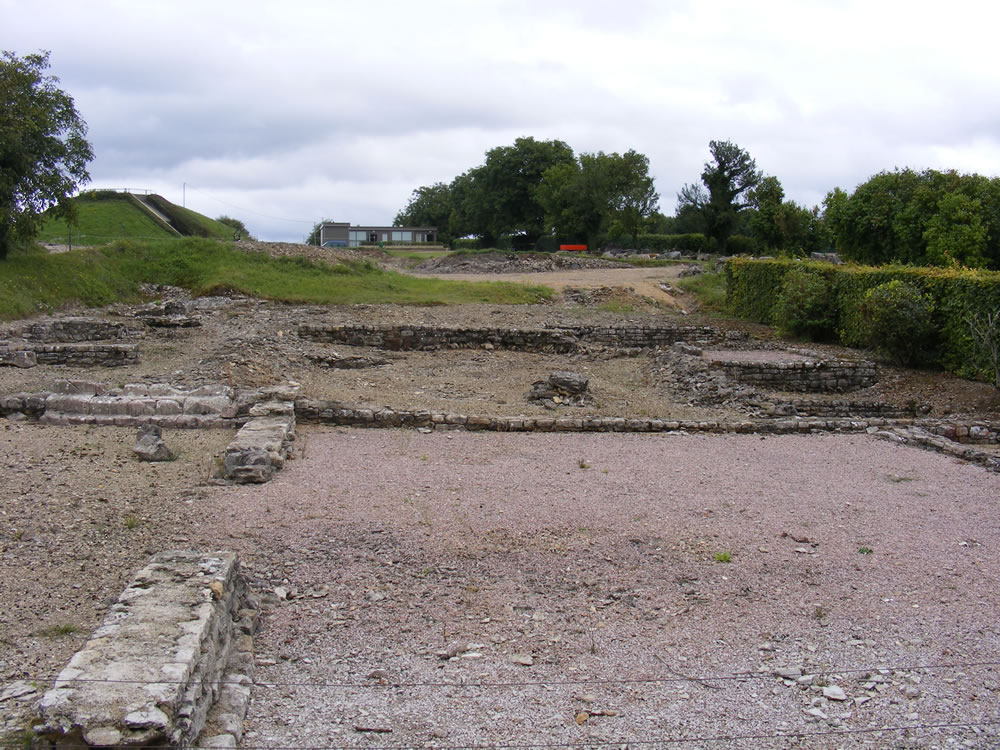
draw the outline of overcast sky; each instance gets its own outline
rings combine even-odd
[[[50,49],[52,68],[88,123],[96,157],[90,168],[93,187],[148,189],[210,216],[234,215],[262,239],[301,241],[322,217],[359,224],[389,224],[416,187],[450,179],[483,161],[485,151],[523,136],[566,141],[576,152],[636,150],[648,155],[664,213],[672,215],[680,186],[698,180],[711,140],[732,140],[750,153],[764,172],[779,177],[789,198],[812,207],[835,185],[850,190],[878,171],[907,166],[1000,175],[1000,67],[995,60],[1000,4],[993,2],[765,1],[659,2],[640,0],[337,1],[177,0],[0,0],[0,47],[20,54]]]

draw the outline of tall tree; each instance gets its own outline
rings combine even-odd
[[[599,152],[595,154],[583,153],[575,163],[557,165],[546,172],[536,196],[545,210],[548,224],[563,239],[584,240],[591,245],[595,244],[600,234],[607,232],[613,223],[632,237],[634,245],[647,220],[656,210],[659,196],[656,192],[653,179],[648,173],[648,158],[632,149],[624,154]]]
[[[49,68],[49,52],[44,52],[18,57],[6,50],[0,57],[0,259],[5,258],[13,245],[33,240],[41,226],[42,213],[55,206],[56,215],[72,220],[74,206],[70,199],[73,193],[90,179],[86,167],[93,158],[93,150],[86,139],[87,125],[76,110],[72,97],[57,86],[59,79],[44,72]]]
[[[451,240],[449,226],[452,210],[452,197],[449,185],[439,182],[431,185],[418,188],[413,191],[407,206],[398,212],[393,222],[394,226],[432,226],[438,228],[438,237],[444,244],[449,244]]]
[[[752,191],[748,199],[754,208],[748,210],[749,215],[747,224],[751,235],[762,243],[768,251],[806,252],[826,250],[829,244],[823,234],[822,221],[818,207],[810,210],[790,200],[784,200],[784,191],[777,177],[766,175]]]
[[[1000,270],[1000,179],[950,171],[898,169],[891,172],[880,172],[861,184],[850,195],[838,188],[830,192],[825,199],[826,221],[835,239],[838,252],[850,260],[876,265],[890,262],[937,265],[960,265]]]
[[[713,141],[709,145],[712,161],[705,163],[701,178],[705,189],[689,184],[684,186],[678,196],[678,214],[685,206],[690,206],[702,214],[705,224],[705,234],[715,242],[717,252],[724,252],[729,238],[740,224],[741,212],[752,205],[751,192],[762,179],[762,173],[757,169],[755,161],[746,151],[730,141]]]
[[[539,141],[529,137],[517,138],[512,146],[497,147],[487,152],[485,163],[472,174],[482,209],[478,218],[481,225],[472,233],[495,237],[507,235],[519,238],[524,245],[533,246],[546,230],[545,211],[538,201],[536,194],[544,173],[553,166],[574,163],[574,152],[566,143],[557,140]]]
[[[624,155],[611,154],[609,166],[613,173],[609,202],[613,219],[632,240],[632,247],[637,248],[638,236],[647,218],[653,214],[658,208],[659,195],[655,189],[653,178],[649,174],[649,162],[646,156],[630,149]]]

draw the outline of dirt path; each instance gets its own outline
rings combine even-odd
[[[449,280],[476,281],[501,281],[548,286],[560,293],[567,288],[585,288],[616,287],[631,288],[638,294],[675,307],[679,304],[673,295],[664,291],[659,285],[664,282],[669,284],[677,279],[684,266],[680,264],[660,267],[608,269],[583,269],[568,271],[553,271],[538,273],[471,273],[419,274]]]

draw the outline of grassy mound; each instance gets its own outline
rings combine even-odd
[[[102,245],[119,239],[140,240],[154,240],[176,237],[170,226],[184,236],[195,236],[228,240],[232,238],[234,229],[196,212],[176,205],[157,195],[146,196],[149,203],[169,219],[169,227],[142,206],[134,195],[109,191],[90,191],[82,194],[75,199],[77,210],[77,220],[71,227],[65,219],[49,218],[43,226],[38,238],[39,243],[68,244],[85,246]]]
[[[514,304],[536,303],[551,297],[549,288],[509,283],[456,282],[429,278],[418,278],[384,270],[368,262],[329,264],[298,257],[274,258],[264,253],[244,252],[227,243],[201,238],[180,238],[165,240],[121,240],[106,246],[56,254],[14,252],[0,266],[0,319],[17,319],[72,305],[99,306],[118,301],[133,301],[141,299],[141,283],[173,285],[189,289],[196,295],[240,293],[266,299],[296,303],[321,304],[391,303],[400,304],[447,304],[470,303]]]
[[[37,240],[42,243],[84,245],[101,245],[120,238],[141,239],[162,239],[177,236],[146,210],[130,195],[121,193],[102,193],[100,198],[82,196],[76,199],[78,219],[71,227],[65,219],[49,218],[42,227]]]

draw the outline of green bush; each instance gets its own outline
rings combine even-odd
[[[895,279],[870,289],[865,295],[860,310],[867,346],[873,350],[882,354],[898,365],[907,366],[925,361],[932,348],[935,335],[932,319],[934,308],[933,300],[912,284]]]
[[[874,267],[794,261],[785,259],[759,260],[732,257],[725,265],[727,310],[738,317],[764,324],[774,324],[775,303],[782,291],[785,276],[796,268],[802,268],[825,277],[834,297],[832,317],[837,321],[839,341],[847,346],[863,348],[869,345],[868,323],[861,312],[866,294],[874,288],[894,280],[912,285],[933,301],[934,363],[959,376],[974,379],[993,380],[994,374],[989,351],[977,343],[970,329],[969,321],[972,316],[984,316],[1000,308],[1000,273],[981,270],[964,270],[901,266]]]
[[[781,291],[774,303],[772,314],[775,325],[783,333],[818,341],[834,339],[836,327],[836,316],[835,299],[829,283],[821,274],[800,268],[794,268],[784,276]]]

